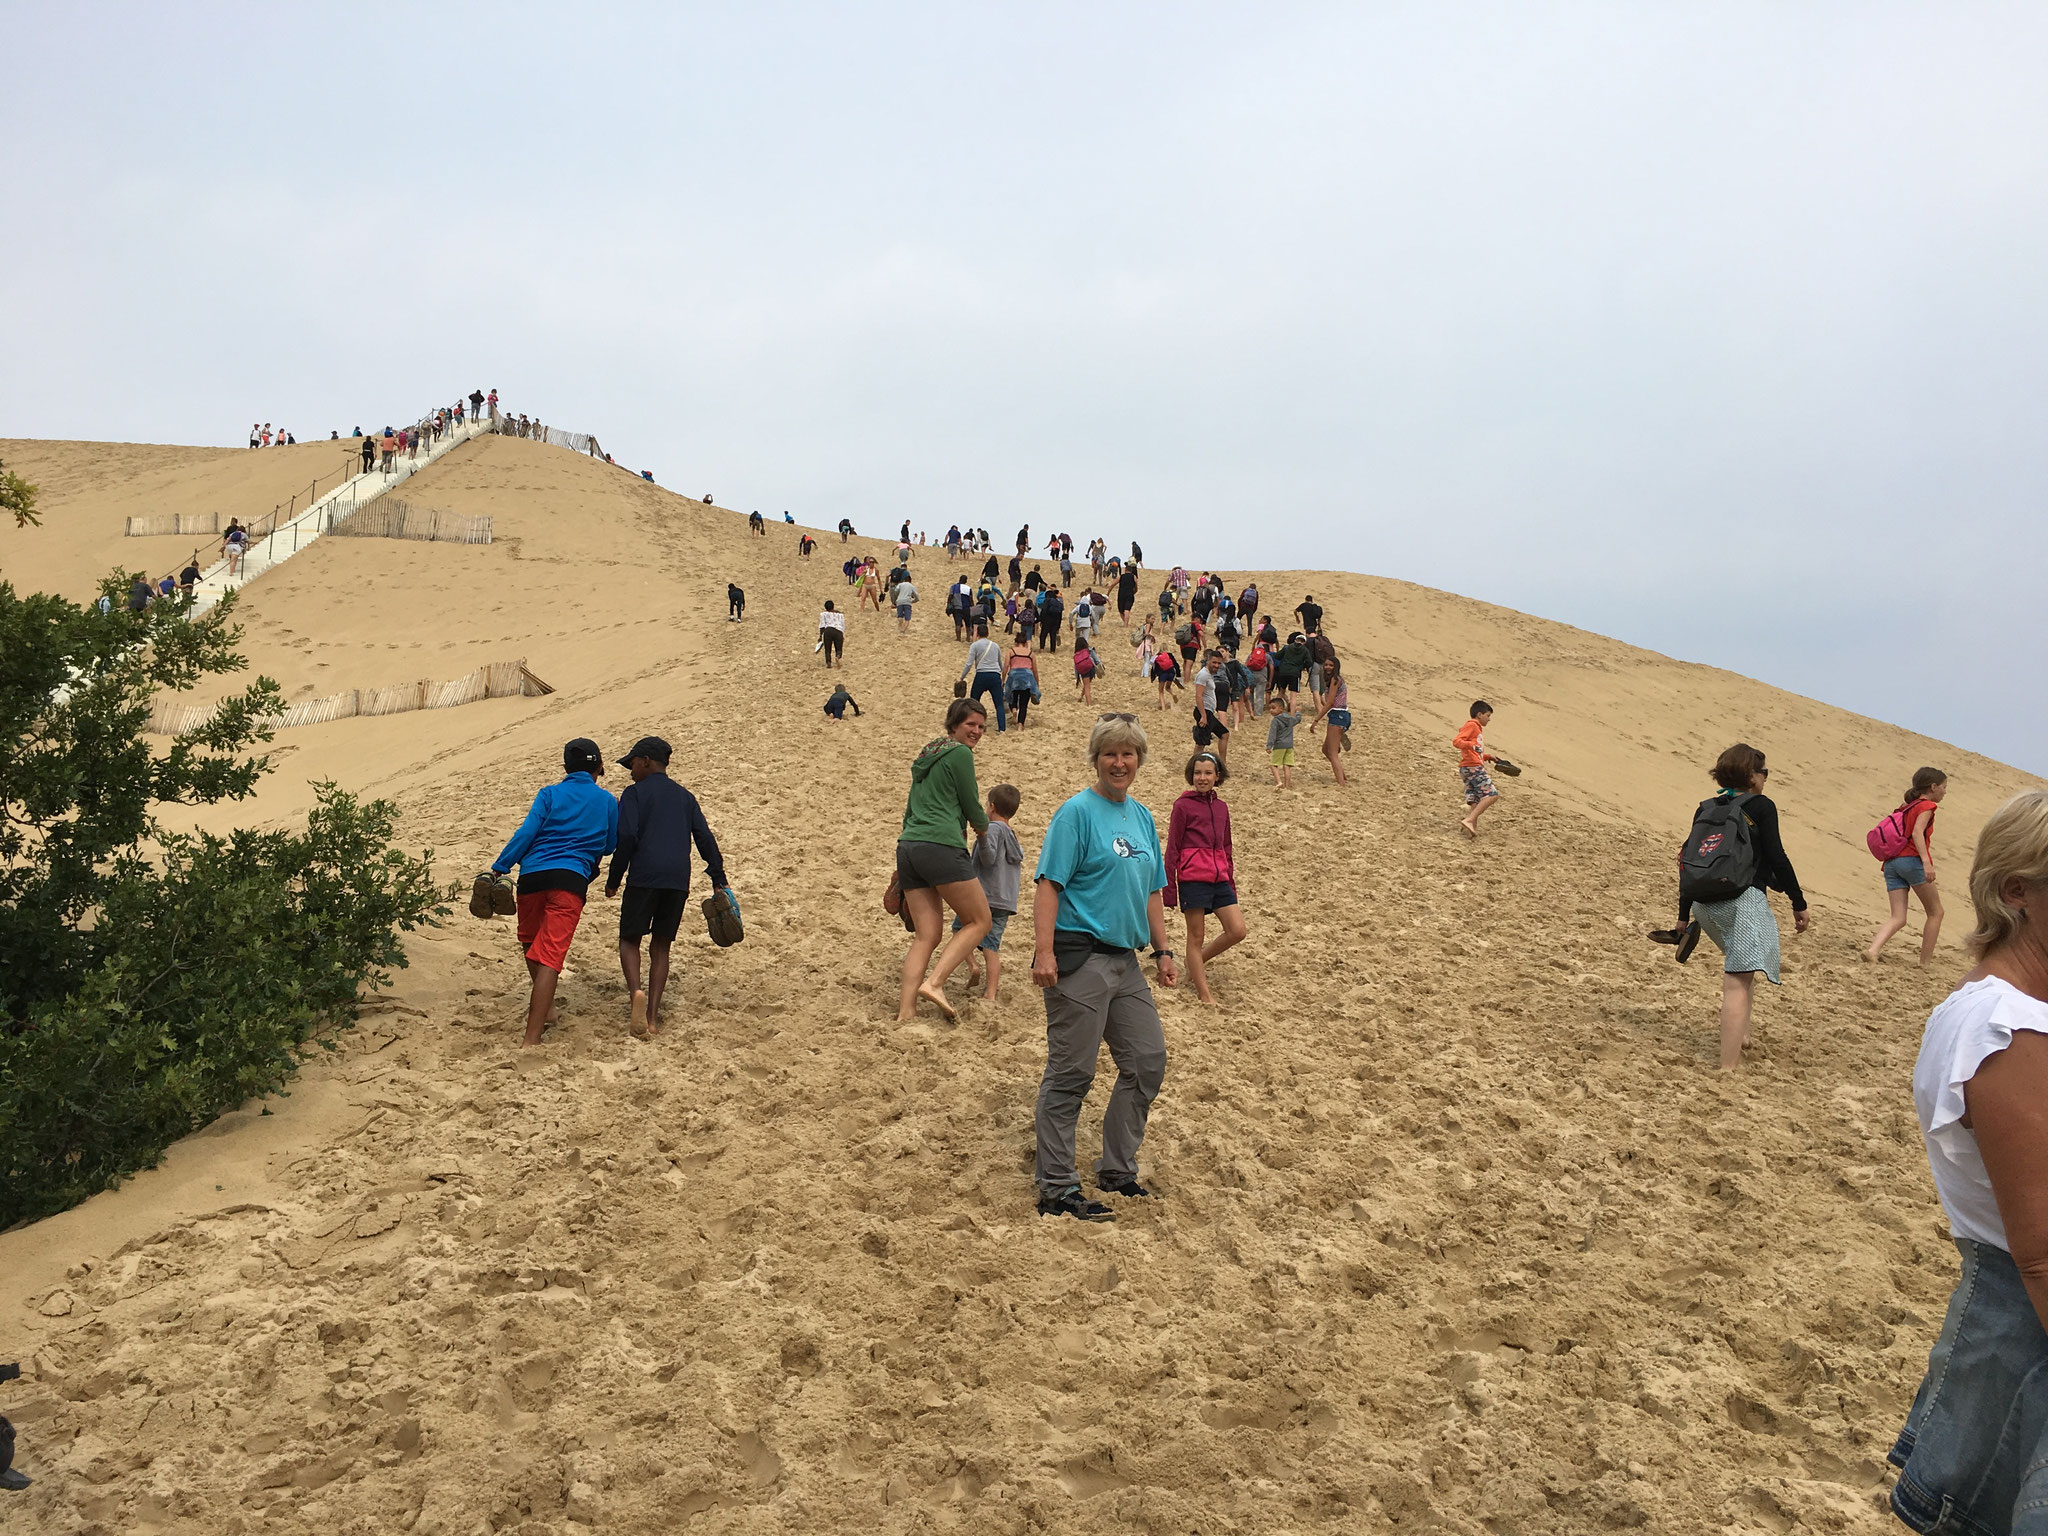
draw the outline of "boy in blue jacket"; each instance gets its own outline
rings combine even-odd
[[[501,877],[517,865],[520,871],[517,891],[518,937],[526,956],[532,985],[524,1045],[537,1046],[547,1025],[555,1021],[554,1003],[558,980],[600,860],[617,846],[618,802],[594,781],[605,772],[601,751],[593,740],[578,737],[564,746],[564,779],[539,790],[524,821],[491,867]]]

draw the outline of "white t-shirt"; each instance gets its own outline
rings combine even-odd
[[[845,628],[845,615],[837,610],[820,612],[819,623],[821,630],[828,628],[838,630],[843,632]]]
[[[1930,1014],[1913,1074],[1913,1095],[1936,1190],[1954,1235],[2009,1249],[1993,1190],[1973,1132],[1959,1123],[1966,1110],[1964,1090],[1985,1059],[2005,1049],[2018,1029],[2048,1034],[2048,1004],[2029,996],[2001,979],[1989,977],[1962,986]]]

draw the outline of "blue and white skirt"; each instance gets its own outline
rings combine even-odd
[[[1724,971],[1729,974],[1762,972],[1772,984],[1780,984],[1780,932],[1764,891],[1752,886],[1730,901],[1694,904],[1693,917],[1725,955]]]

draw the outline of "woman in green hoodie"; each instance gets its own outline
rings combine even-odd
[[[955,699],[945,717],[946,734],[926,745],[912,764],[910,789],[897,848],[897,875],[904,906],[916,928],[903,968],[898,1022],[911,1021],[920,995],[951,1019],[957,1013],[944,994],[944,982],[974,951],[991,926],[990,910],[967,848],[965,830],[984,831],[988,822],[976,781],[972,751],[985,730],[986,715],[978,699]],[[941,940],[945,906],[950,906],[961,921],[928,977],[926,971]]]

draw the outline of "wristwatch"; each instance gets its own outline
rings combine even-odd
[[[1175,952],[1170,949],[1154,949],[1151,954],[1155,960],[1174,957]]]

